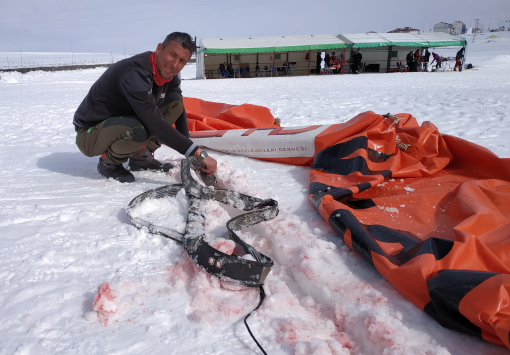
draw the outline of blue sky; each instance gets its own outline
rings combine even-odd
[[[0,15],[0,52],[14,51],[109,52],[133,54],[152,49],[169,33],[175,31],[185,31],[198,38],[275,36],[282,35],[357,33],[372,31],[385,32],[400,27],[408,26],[428,32],[434,24],[442,21],[450,23],[457,20],[464,21],[468,26],[474,26],[476,18],[486,28],[493,28],[499,25],[510,26],[510,0],[466,0],[462,1],[442,0],[415,1],[411,0],[319,1],[289,0],[221,0],[213,2],[205,0],[172,1],[154,0],[143,1],[127,0],[92,0],[79,2],[66,0],[32,0],[10,1],[2,0]]]

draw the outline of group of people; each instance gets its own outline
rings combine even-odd
[[[217,69],[218,74],[226,78],[232,78],[236,76],[238,76],[237,67],[235,70],[231,62],[227,64],[228,63],[222,62],[224,63],[220,63],[219,67]],[[250,69],[250,67],[244,67],[241,71],[242,76],[243,75],[249,73]]]
[[[333,68],[333,73],[337,74],[341,72],[341,70],[343,63],[343,56],[341,53],[339,59],[335,54],[335,52],[332,52],[331,57],[328,52],[325,54],[324,61],[324,68]]]
[[[427,47],[422,57],[420,48],[415,51],[411,51],[406,55],[407,69],[410,72],[418,72],[420,69],[420,64],[423,63],[423,70],[426,71],[431,57],[432,57],[432,61],[430,64],[436,63],[436,69],[441,67],[443,59],[440,55],[434,52],[431,53]],[[333,73],[340,73],[343,63],[343,56],[340,54],[340,58],[336,57],[335,52],[332,52],[331,56],[327,52],[324,58],[324,68],[333,68]],[[358,73],[362,65],[362,59],[363,57],[359,49],[358,51],[352,54],[351,71],[353,73]],[[464,52],[465,48],[461,48],[456,55],[456,61],[454,71],[458,68],[462,71],[462,60],[464,57]]]
[[[409,72],[417,72],[419,69],[421,58],[421,56],[420,49],[417,49],[414,53],[411,51],[407,54],[406,58],[407,66]],[[429,54],[428,49],[427,48],[424,57],[424,63],[428,61],[429,56],[430,58],[430,52]]]
[[[413,72],[417,72],[421,63],[423,63],[423,70],[427,72],[427,68],[431,55],[432,59],[431,66],[435,61],[436,65],[436,69],[441,68],[442,63],[445,59],[437,53],[434,52],[430,53],[427,47],[424,54],[422,58],[420,54],[420,49],[417,49],[415,52],[411,51],[407,54],[406,59],[408,71]],[[454,69],[455,72],[458,67],[460,72],[462,69],[462,59],[464,58],[464,54],[465,48],[463,47],[457,52],[456,57],[456,61]]]
[[[226,64],[225,62],[224,62],[219,65],[219,69],[218,69],[221,76],[228,77],[233,77],[234,75],[234,71],[233,67],[231,63]]]
[[[344,58],[342,54],[338,58],[334,52],[330,55],[326,52],[324,59],[324,67],[325,69],[329,68],[333,68],[333,73],[337,74],[341,73],[344,62]],[[363,56],[359,50],[352,55],[351,73],[358,73],[361,67],[361,63]]]
[[[455,72],[459,67],[459,71],[462,71],[462,63],[464,56],[465,49],[463,46],[456,54],[454,70]],[[436,64],[436,69],[441,68],[441,65],[444,60],[445,59],[438,54],[432,51],[432,55],[433,59],[431,63],[431,66],[435,60]]]

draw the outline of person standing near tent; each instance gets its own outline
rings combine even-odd
[[[340,75],[342,67],[343,56],[344,55],[340,54],[340,58],[339,58],[335,56],[332,64],[335,69],[335,73]]]
[[[456,71],[457,66],[458,67],[460,72],[461,70],[462,72],[462,63],[461,63],[464,56],[464,52],[465,48],[463,47],[457,52],[456,57],[456,63],[454,67],[454,71]]]
[[[358,73],[360,66],[361,68],[362,55],[359,49],[358,50],[353,56],[353,60],[352,73]]]
[[[433,59],[431,63],[431,66],[436,60],[436,69],[441,67],[441,58],[437,53],[433,52],[432,51],[432,55]]]
[[[324,62],[324,67],[325,69],[329,67],[330,65],[330,56],[327,52],[325,55]]]
[[[414,71],[412,69],[413,65],[413,61],[414,57],[413,56],[413,52],[411,51],[407,54],[406,59],[408,70],[408,72]]]
[[[429,69],[427,68],[430,57],[430,53],[428,49],[428,47],[425,51],[424,58],[424,71],[426,71]]]
[[[330,58],[330,67],[336,68],[334,70],[335,75],[338,71],[339,65],[339,61],[335,54],[335,52],[332,52],[332,54]]]
[[[227,72],[229,73],[229,77],[233,77],[234,75],[234,70],[232,64],[233,63],[227,63]]]
[[[155,51],[142,53],[120,61],[109,67],[93,85],[75,113],[73,121],[77,134],[76,143],[80,151],[87,156],[100,156],[97,170],[102,176],[124,182],[132,182],[136,179],[122,164],[129,160],[128,166],[131,171],[149,170],[167,172],[173,167],[170,163],[163,164],[154,158],[154,151],[164,144],[186,156],[194,155],[205,166],[201,169],[210,175],[217,170],[217,162],[189,139],[189,131],[180,86],[181,81],[178,75],[197,48],[189,33],[173,32],[167,36],[163,42],[158,44]]]
[[[362,66],[362,62],[363,56],[360,49],[358,49],[357,55],[355,59],[357,62],[357,64],[358,72],[359,70]]]
[[[420,51],[418,48],[414,53],[414,71],[417,72],[418,72],[420,64]]]

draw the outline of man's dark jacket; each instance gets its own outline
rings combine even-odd
[[[461,60],[463,58],[464,54],[464,50],[463,48],[459,50],[456,55],[456,60]]]
[[[73,122],[75,126],[89,128],[111,117],[118,116],[136,116],[144,123],[145,127],[163,143],[184,155],[186,152],[191,153],[195,150],[195,145],[189,138],[189,130],[187,124],[185,110],[175,124],[177,130],[164,121],[158,106],[163,105],[164,97],[172,92],[182,93],[180,89],[180,80],[177,75],[169,82],[159,87],[153,80],[150,58],[151,52],[145,52],[120,61],[109,67],[92,86],[75,113]]]

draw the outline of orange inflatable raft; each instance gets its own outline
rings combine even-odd
[[[191,121],[192,139],[198,144],[220,151],[291,164],[311,166],[310,185],[310,199],[321,215],[350,247],[375,268],[404,295],[443,326],[475,335],[489,341],[510,347],[510,159],[499,158],[487,149],[456,137],[441,134],[431,122],[420,124],[410,114],[384,115],[365,112],[342,124],[284,128],[274,125],[274,119],[267,108],[251,105],[236,106],[206,102],[196,99],[185,99],[185,106]]]

